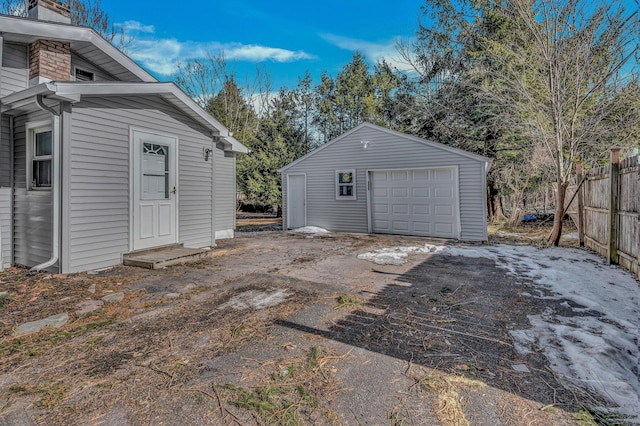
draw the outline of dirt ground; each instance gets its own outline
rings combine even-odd
[[[487,259],[415,255],[404,265],[376,265],[356,256],[377,248],[434,243],[426,238],[353,234],[303,235],[286,232],[249,234],[221,242],[210,257],[196,263],[154,271],[119,266],[99,273],[66,275],[32,274],[14,267],[0,274],[0,290],[8,292],[0,298],[0,425],[263,425],[267,424],[398,425],[538,425],[594,424],[589,408],[602,402],[578,389],[564,387],[551,372],[543,354],[520,355],[514,350],[508,330],[528,328],[527,315],[541,313],[552,301],[518,296],[528,286],[526,280],[516,280]],[[16,325],[64,312],[71,318],[63,327],[24,336],[13,336]],[[92,312],[80,313],[80,304],[119,292],[126,294],[120,302],[107,304]],[[530,372],[516,371],[513,365],[525,365]]]

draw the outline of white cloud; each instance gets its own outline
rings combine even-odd
[[[256,45],[245,45],[237,44],[232,44],[222,45],[226,59],[241,60],[253,62],[259,62],[269,60],[277,62],[290,62],[298,60],[311,59],[315,57],[303,51],[294,51],[278,48]]]
[[[388,63],[392,66],[404,71],[412,71],[413,69],[400,54],[397,48],[398,43],[402,40],[399,36],[387,41],[374,42],[346,37],[329,33],[319,34],[323,39],[341,49],[352,51],[360,51],[370,60],[376,62],[384,59]]]
[[[143,66],[156,73],[163,75],[169,75],[174,74],[177,70],[177,62],[183,58],[184,45],[173,39],[148,40],[138,39],[134,39],[129,48],[131,57]]]
[[[124,32],[128,34],[135,33],[154,33],[156,28],[152,25],[145,25],[137,21],[131,20],[122,23],[116,25],[121,28],[122,28]]]
[[[152,25],[145,25],[137,21],[127,21],[118,25],[124,30],[125,34],[133,36],[133,40],[129,47],[131,57],[145,67],[155,73],[166,76],[174,74],[177,70],[177,62],[184,62],[194,59],[201,59],[206,58],[210,55],[215,55],[223,54],[226,59],[235,61],[254,62],[275,61],[280,63],[311,59],[316,57],[304,51],[294,51],[276,47],[264,46],[256,44],[246,44],[231,42],[220,42],[216,41],[206,42],[181,41],[174,38],[168,38],[154,37],[155,29]]]

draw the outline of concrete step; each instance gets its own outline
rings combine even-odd
[[[123,254],[123,264],[127,266],[135,266],[150,269],[160,269],[170,265],[187,263],[196,261],[207,257],[210,253],[209,249],[186,248],[181,244],[174,244],[176,245],[167,246],[145,250],[140,250]]]

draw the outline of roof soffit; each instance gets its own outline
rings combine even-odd
[[[39,39],[66,41],[70,42],[72,51],[76,51],[82,56],[93,61],[97,60],[105,70],[117,77],[130,80],[132,79],[145,82],[158,82],[155,78],[96,32],[90,28],[52,22],[38,21],[30,19],[0,15],[0,26],[2,30],[4,41],[30,44]]]

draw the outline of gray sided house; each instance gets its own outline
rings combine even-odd
[[[450,238],[471,241],[487,240],[486,207],[486,174],[493,160],[454,148],[365,123],[357,127],[281,169],[282,175],[284,228],[294,228],[313,225],[333,231],[367,233],[383,233]]]
[[[13,264],[66,273],[103,268],[121,263],[123,253],[178,243],[197,248],[212,246],[217,239],[233,237],[235,226],[235,174],[236,154],[246,152],[246,148],[232,137],[226,128],[203,110],[172,83],[161,83],[91,29],[69,25],[68,7],[51,0],[30,0],[30,18],[0,16],[0,202],[0,268]]]

